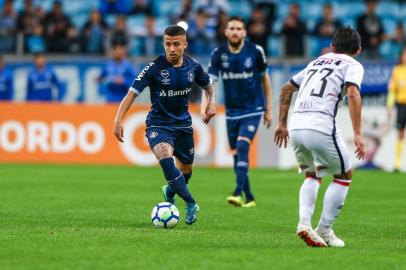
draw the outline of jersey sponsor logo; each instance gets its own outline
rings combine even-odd
[[[193,70],[190,70],[189,72],[188,70],[187,77],[188,82],[191,82],[189,83],[193,82],[195,74],[194,76],[194,74]]]
[[[158,96],[162,97],[166,97],[181,96],[189,94],[191,92],[191,88],[187,88],[183,90],[170,90],[164,91],[166,90],[161,90],[160,95]]]
[[[143,69],[135,79],[135,80],[140,81],[141,81],[141,80],[145,74],[147,70],[148,72],[149,68],[153,66],[155,64],[152,62],[150,62],[149,65],[145,66]]]
[[[246,79],[250,78],[254,76],[253,72],[245,72],[245,71],[241,73],[227,72],[223,72],[222,74],[222,78],[223,80],[234,79]]]
[[[170,81],[169,74],[168,70],[162,70],[161,73],[160,73],[163,79],[161,80],[162,84],[170,84]]]
[[[251,57],[247,57],[244,61],[244,65],[247,69],[248,68],[252,67],[253,63],[252,59]]]

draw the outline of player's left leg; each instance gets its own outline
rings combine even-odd
[[[344,205],[345,200],[347,196],[352,179],[352,174],[351,165],[349,159],[349,153],[340,135],[335,135],[332,139],[331,147],[328,147],[318,154],[319,161],[320,161],[328,167],[330,172],[334,175],[334,180],[328,187],[325,193],[323,203],[323,208],[320,220],[316,231],[325,241],[330,247],[344,247],[345,243],[335,235],[332,229],[333,224]]]
[[[193,128],[187,128],[177,131],[174,144],[175,148],[174,151],[174,155],[177,159],[177,163],[178,167],[182,174],[186,184],[188,184],[190,179],[192,175],[192,170],[194,158],[194,147]],[[195,222],[197,218],[197,214],[200,209],[196,202],[192,203],[186,202],[187,207],[186,210],[186,216],[185,220],[187,224],[191,224]]]

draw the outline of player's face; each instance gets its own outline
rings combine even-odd
[[[117,60],[120,60],[124,58],[125,56],[125,50],[124,46],[115,46],[113,49],[113,58]]]
[[[227,27],[225,31],[225,35],[227,38],[230,45],[234,47],[238,47],[239,46],[246,35],[246,31],[243,23],[239,21],[232,21],[228,22]]]
[[[36,55],[34,62],[35,60],[35,64],[37,68],[43,68],[45,66],[46,62],[45,56],[41,55],[37,56]]]
[[[175,62],[179,60],[182,57],[187,46],[186,36],[184,35],[172,36],[164,35],[164,47],[167,59],[171,62]]]

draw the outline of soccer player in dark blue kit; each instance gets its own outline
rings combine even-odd
[[[187,44],[185,31],[182,27],[174,25],[164,29],[164,43],[165,55],[161,55],[143,69],[135,79],[127,94],[122,101],[115,118],[114,133],[119,142],[123,142],[123,128],[122,121],[124,116],[137,96],[142,92],[145,87],[149,86],[152,106],[146,120],[146,134],[150,147],[158,160],[168,184],[163,187],[164,197],[166,201],[173,203],[175,194],[179,195],[185,202],[187,207],[185,222],[189,224],[195,223],[199,207],[187,187],[192,171],[192,165],[194,157],[194,142],[191,116],[188,110],[188,99],[191,92],[191,85],[193,80],[205,90],[207,100],[202,117],[206,125],[215,114],[215,100],[210,77],[198,62],[184,54]],[[177,167],[174,160],[174,155],[177,159]]]
[[[215,81],[220,77],[223,81],[225,96],[226,122],[230,147],[233,151],[234,155],[234,171],[236,175],[236,188],[232,194],[226,199],[231,205],[246,207],[252,207],[256,205],[253,193],[251,192],[248,173],[249,163],[249,151],[250,145],[256,133],[262,116],[263,116],[265,125],[269,128],[272,122],[272,113],[271,109],[272,101],[272,92],[270,79],[267,70],[267,60],[263,48],[260,46],[245,40],[246,33],[244,20],[239,17],[231,17],[228,22],[225,32],[227,39],[227,43],[215,49],[212,53],[208,71]],[[244,191],[246,200],[244,204],[242,197]],[[204,96],[202,104],[206,104]]]
[[[58,91],[58,96],[62,90],[62,85],[56,75],[54,71],[50,66],[46,65],[46,59],[44,53],[36,53],[34,60],[35,67],[30,70],[28,77],[26,101],[54,101],[57,97],[53,93],[53,87],[56,87]]]
[[[135,76],[135,72],[130,62],[125,59],[126,54],[126,50],[124,46],[120,44],[114,44],[112,50],[112,58],[103,68],[101,73],[100,78],[106,85],[106,89],[105,96],[107,102],[120,102],[126,94],[129,86],[132,83]]]

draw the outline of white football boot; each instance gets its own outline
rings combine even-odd
[[[297,235],[310,247],[327,247],[327,245],[325,241],[317,234],[315,230],[314,230],[310,227],[299,223],[297,229]]]
[[[345,242],[337,237],[332,229],[329,234],[325,234],[322,232],[317,228],[316,227],[316,231],[318,235],[322,238],[329,247],[343,247],[345,246]]]

